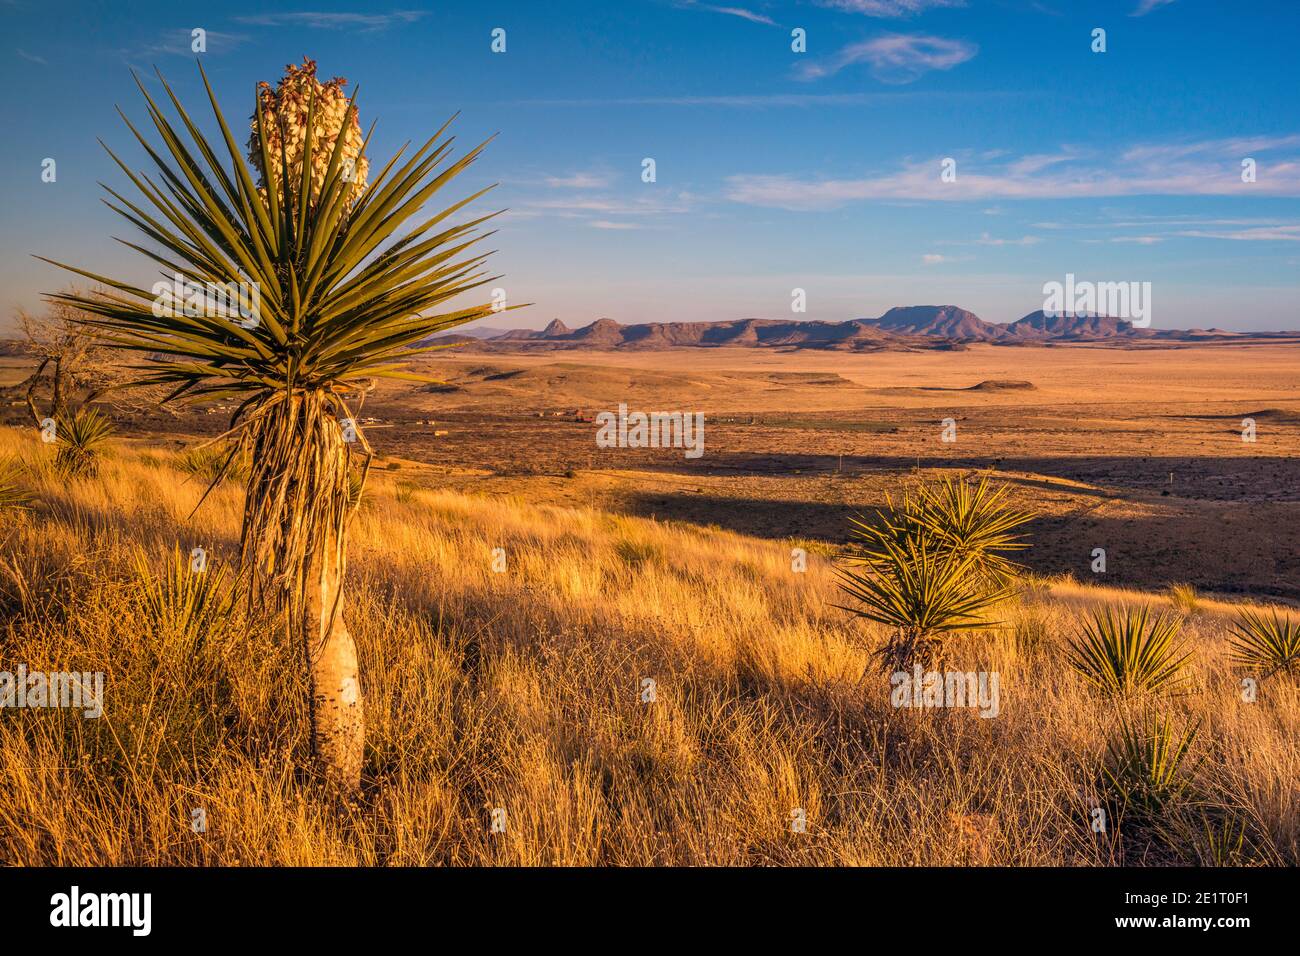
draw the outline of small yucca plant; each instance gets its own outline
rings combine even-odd
[[[148,554],[141,550],[137,551],[135,561],[140,603],[156,633],[165,639],[179,640],[197,649],[214,629],[225,623],[231,615],[234,605],[232,588],[224,565],[203,561],[201,571],[193,557],[175,548],[166,559],[160,572],[155,570]]]
[[[1200,829],[1192,843],[1202,865],[1223,867],[1243,865],[1247,859],[1247,847],[1246,842],[1247,828],[1245,820],[1228,815],[1217,819],[1207,816],[1202,819]]]
[[[1155,819],[1187,792],[1194,765],[1188,763],[1189,752],[1197,736],[1199,724],[1191,724],[1180,733],[1175,730],[1168,715],[1158,717],[1148,716],[1138,719],[1122,716],[1118,731],[1108,743],[1102,776],[1123,809],[1135,811],[1141,820]]]
[[[32,499],[31,495],[22,485],[20,479],[20,468],[17,462],[11,458],[2,458],[0,462],[0,510],[25,510],[29,505]]]
[[[955,631],[989,626],[984,613],[1014,593],[1009,581],[1018,567],[1001,556],[1000,552],[1028,547],[1010,532],[1031,517],[1005,508],[1005,488],[991,489],[984,478],[974,487],[961,480],[946,479],[934,486],[923,485],[895,506],[889,498],[887,511],[877,513],[875,522],[851,517],[850,541],[842,556],[843,567],[837,569],[841,588],[859,603],[843,609],[894,628],[892,636],[878,652],[880,666],[887,673],[919,664],[930,667],[941,664],[945,634]]]
[[[1171,605],[1176,609],[1186,614],[1195,614],[1199,609],[1199,598],[1193,585],[1185,583],[1177,583],[1169,585],[1168,594]]]
[[[93,408],[81,407],[73,411],[59,416],[56,420],[56,439],[58,446],[55,462],[59,471],[68,477],[93,477],[97,474],[100,455],[111,438],[114,430],[111,421],[105,416]]]
[[[348,471],[346,493],[349,507],[355,510],[359,508],[364,497],[365,485],[364,477],[358,469],[353,468]]]
[[[939,666],[943,661],[944,637],[951,632],[989,626],[984,613],[1013,594],[1010,588],[989,586],[976,572],[977,555],[957,553],[922,535],[899,543],[881,537],[878,556],[836,569],[840,588],[859,603],[839,608],[894,629],[892,635],[877,653],[882,672],[891,673],[919,664],[928,668]]]
[[[227,479],[236,482],[243,482],[247,476],[247,460],[239,454],[240,450],[236,445],[226,449],[205,445],[186,449],[177,457],[177,465],[182,471],[200,481],[210,488]]]
[[[1105,608],[1083,623],[1081,634],[1067,645],[1066,659],[1086,682],[1108,697],[1125,697],[1139,694],[1171,691],[1180,687],[1186,679],[1184,668],[1190,656],[1175,642],[1181,627],[1177,619],[1160,615],[1152,617],[1149,607],[1138,608]]]
[[[1300,624],[1279,614],[1278,609],[1273,609],[1268,617],[1256,611],[1243,610],[1234,626],[1236,634],[1229,639],[1233,663],[1259,671],[1266,677],[1279,673],[1294,675],[1300,672]]]

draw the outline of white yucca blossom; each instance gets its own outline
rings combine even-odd
[[[344,140],[340,161],[345,180],[350,184],[347,200],[349,207],[365,189],[369,166],[368,159],[360,156],[363,139],[355,109],[349,114],[348,96],[342,91],[347,79],[336,77],[324,84],[316,78],[316,61],[305,57],[302,66],[289,65],[274,91],[266,81],[258,85],[258,103],[267,137],[267,153],[277,183],[284,193],[283,164],[288,164],[290,190],[296,194],[301,179],[309,111],[312,107],[313,89],[315,94],[312,137],[312,175],[310,205],[317,204],[337,138],[341,134]],[[249,159],[262,176],[263,198],[267,172],[262,166],[262,155],[257,139],[257,122],[254,116],[249,144]],[[280,158],[283,131],[284,161]]]

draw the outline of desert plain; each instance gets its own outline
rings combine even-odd
[[[431,386],[384,382],[364,406],[367,434],[381,461],[415,485],[711,525],[765,538],[842,543],[849,514],[876,508],[916,478],[956,469],[1011,484],[1017,506],[1037,514],[1024,560],[1035,571],[1145,589],[1184,582],[1206,591],[1300,600],[1300,347],[1260,345],[1125,349],[1093,346],[1003,347],[976,344],[963,351],[844,353],[697,348],[644,353],[605,351],[485,355],[454,348],[436,354],[421,368],[447,384]],[[597,448],[594,415],[622,404],[633,410],[705,413],[705,454],[689,459],[678,448]],[[205,421],[187,420],[196,431],[214,431],[223,420],[216,411]],[[1105,575],[1092,572],[1096,547],[1107,551]],[[140,423],[141,441],[157,441],[153,424]],[[944,441],[944,419],[955,423],[954,441]]]

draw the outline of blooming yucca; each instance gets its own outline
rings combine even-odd
[[[68,265],[70,270],[112,291],[95,296],[64,293],[51,298],[83,310],[105,344],[146,354],[149,370],[139,381],[172,388],[167,400],[231,400],[236,409],[225,437],[235,441],[213,483],[247,460],[240,568],[242,585],[256,603],[281,612],[307,667],[312,747],[327,777],[353,791],[359,787],[364,756],[364,710],[355,642],[347,629],[342,601],[348,532],[372,454],[356,419],[359,404],[378,378],[428,379],[407,367],[412,357],[446,344],[420,344],[440,331],[493,314],[493,305],[464,297],[499,277],[487,275],[486,252],[474,252],[481,225],[493,216],[456,217],[484,188],[429,215],[424,204],[468,166],[486,143],[453,160],[446,124],[402,163],[404,146],[367,188],[366,144],[357,126],[355,101],[342,98],[342,78],[320,85],[309,58],[272,87],[257,86],[250,159],[244,157],[203,74],[220,141],[205,138],[160,73],[159,81],[178,118],[170,119],[145,85],[137,80],[163,147],[157,148],[128,120],[128,126],[164,177],[165,187],[112,156],[144,198],[144,206],[107,186],[113,208],[163,248],[161,253],[131,245],[187,282],[257,288],[256,322],[158,307],[156,292]]]
[[[344,137],[339,161],[343,180],[351,184],[344,200],[349,208],[366,186],[369,162],[361,153],[363,142],[357,113],[343,90],[348,80],[339,76],[323,84],[316,77],[317,62],[304,56],[303,66],[286,65],[286,71],[274,90],[265,80],[258,84],[257,108],[262,114],[262,129],[266,130],[266,153],[278,187],[284,192],[283,168],[287,165],[294,189],[301,182],[307,130],[310,122],[312,134],[310,205],[315,206],[320,197],[337,138]],[[249,158],[262,177],[262,194],[264,199],[267,172],[262,163],[262,150],[258,140],[258,122],[254,115],[249,143]]]

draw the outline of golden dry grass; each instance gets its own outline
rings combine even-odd
[[[1257,702],[1245,702],[1225,644],[1233,606],[1199,597],[1183,628],[1194,651],[1192,693],[1147,705],[1200,725],[1190,797],[1161,821],[1115,820],[1104,835],[1091,831],[1090,808],[1108,804],[1098,767],[1118,719],[1115,705],[1093,698],[1064,663],[1060,648],[1082,612],[1102,601],[1148,601],[1167,608],[1170,596],[1106,591],[1065,580],[1035,580],[992,629],[955,639],[954,665],[1000,674],[1000,716],[984,720],[971,710],[894,710],[868,658],[883,634],[840,611],[827,556],[810,552],[807,573],[792,573],[788,544],[670,523],[417,488],[379,474],[353,531],[346,615],[360,646],[368,718],[365,793],[341,806],[298,771],[306,762],[301,667],[273,629],[243,615],[191,625],[158,614],[144,598],[138,555],[158,567],[197,544],[214,552],[215,569],[235,555],[241,492],[227,482],[187,521],[202,490],[167,453],[116,448],[94,480],[64,480],[40,462],[47,450],[26,433],[2,431],[0,449],[29,463],[23,480],[37,499],[28,516],[6,513],[0,540],[0,669],[107,671],[105,714],[96,721],[62,710],[0,710],[0,862],[25,865],[224,864],[551,865],[1291,863],[1300,863],[1300,693],[1278,678],[1262,684]],[[1245,839],[1229,860],[1213,848],[1216,835],[1239,828]],[[206,809],[207,833],[191,831],[191,809]],[[506,809],[506,832],[489,832],[494,807]],[[791,833],[792,809],[806,811],[807,833]],[[645,677],[657,681],[655,703],[640,699]],[[505,549],[506,571],[493,573],[493,548]]]

